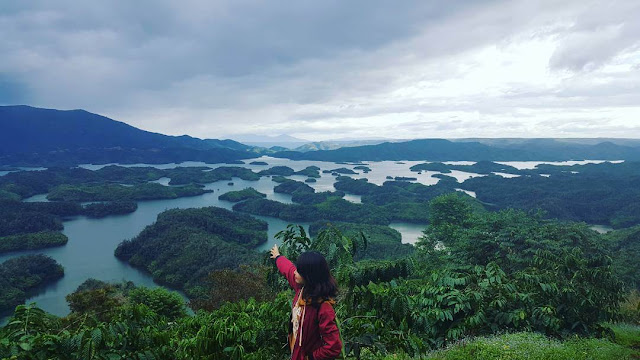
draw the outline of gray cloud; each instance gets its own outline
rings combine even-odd
[[[614,2],[593,2],[585,4],[584,10],[578,11],[569,30],[569,34],[561,40],[559,47],[550,59],[550,66],[556,69],[587,70],[599,67],[609,60],[625,50],[636,48],[640,45],[640,24],[637,20],[640,16],[640,3],[632,1],[616,1]]]
[[[478,125],[493,136],[510,136],[500,131],[526,132],[549,109],[559,112],[599,107],[637,107],[640,59],[627,71],[613,73],[603,70],[617,59],[638,49],[640,9],[634,1],[611,3],[600,1],[449,1],[416,1],[396,2],[372,1],[300,1],[277,5],[264,1],[123,1],[78,3],[67,0],[52,2],[42,0],[5,3],[0,11],[0,103],[20,103],[59,108],[83,108],[122,120],[145,129],[174,134],[215,137],[244,132],[316,134],[320,136],[382,136],[381,131],[389,131],[388,137],[421,136],[422,132],[471,136]],[[520,43],[554,40],[546,65],[564,79],[555,84],[531,83],[530,79],[506,81],[473,90],[479,66],[487,66],[487,59],[472,60],[477,52],[492,46],[502,56]],[[497,57],[494,61],[511,67],[514,61]]]

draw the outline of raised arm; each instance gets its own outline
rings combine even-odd
[[[295,278],[294,272],[297,270],[294,264],[284,256],[280,255],[277,245],[273,245],[275,246],[271,250],[271,258],[275,258],[276,265],[280,273],[286,278],[290,285],[294,290],[298,290],[300,287],[300,285],[296,283]]]

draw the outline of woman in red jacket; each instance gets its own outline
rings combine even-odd
[[[305,252],[300,255],[295,265],[285,257],[280,254],[276,244],[271,250],[271,258],[275,259],[278,270],[288,281],[295,293],[292,309],[289,343],[292,355],[291,360],[315,360],[334,359],[340,354],[342,347],[334,309],[333,310],[334,299],[337,294],[337,283],[330,273],[328,265],[324,257],[317,252]]]

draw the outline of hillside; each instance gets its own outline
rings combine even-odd
[[[283,151],[272,156],[296,160],[341,161],[423,160],[434,161],[481,161],[485,160],[498,161],[557,161],[591,159],[616,160],[640,160],[640,152],[638,147],[618,145],[611,142],[603,142],[593,145],[563,142],[552,139],[532,139],[518,143],[503,141],[486,144],[475,141],[452,141],[441,139],[421,139],[404,142],[388,143],[326,150],[303,152]]]
[[[253,157],[248,151],[253,148],[231,140],[201,139],[185,136],[171,136],[145,131],[109,118],[82,110],[73,110],[65,111],[24,106],[0,106],[0,163],[7,164],[40,165],[63,164],[119,162],[127,163],[136,162],[158,163],[191,160],[213,162],[224,162]]]

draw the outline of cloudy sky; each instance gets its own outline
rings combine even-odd
[[[60,109],[86,109],[147,130],[175,135],[187,134],[204,138],[225,138],[247,133],[273,135],[285,133],[312,140],[343,138],[579,137],[640,137],[640,1],[591,1],[587,0],[439,1],[434,0],[400,1],[357,0],[291,1],[230,0],[130,1],[20,0],[0,2],[0,105],[21,104]]]

